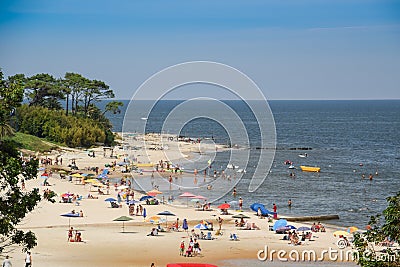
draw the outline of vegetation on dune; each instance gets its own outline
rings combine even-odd
[[[44,152],[53,150],[58,148],[58,145],[43,141],[44,140],[35,136],[19,132],[17,132],[11,137],[10,137],[6,139],[14,141],[17,148],[20,149],[25,149],[33,151],[42,153]]]
[[[354,245],[357,251],[358,257],[357,261],[358,265],[365,267],[391,267],[400,266],[400,251],[395,249],[395,247],[389,245],[392,243],[400,244],[400,190],[396,195],[387,198],[388,206],[382,213],[376,216],[371,216],[369,224],[369,229],[363,233],[356,233],[354,236]],[[383,251],[381,246],[376,247],[380,244],[385,244],[386,247]]]
[[[112,126],[110,122],[105,116],[105,112],[119,113],[123,102],[115,101],[110,101],[102,112],[96,105],[100,100],[114,98],[113,90],[103,81],[88,79],[77,73],[66,73],[64,77],[58,79],[46,73],[38,74],[28,77],[22,74],[17,74],[4,79],[2,72],[0,70],[0,83],[1,103],[5,108],[0,109],[0,139],[14,134],[14,128],[22,132],[72,147],[89,147],[99,143],[109,145],[114,145],[114,136],[111,130]],[[24,93],[28,103],[21,105]],[[65,107],[63,107],[61,101],[65,101]]]

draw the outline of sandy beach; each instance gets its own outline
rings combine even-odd
[[[194,208],[192,202],[186,207],[184,199],[171,204],[149,205],[145,202],[141,203],[146,210],[147,218],[166,210],[176,215],[167,217],[169,227],[178,217],[180,223],[187,218],[189,229],[186,233],[180,225],[179,231],[159,232],[158,236],[147,236],[155,225],[145,221],[141,214],[131,216],[132,220],[124,223],[125,229],[122,233],[122,222],[112,221],[121,216],[129,216],[129,206],[122,201],[121,208],[111,208],[110,202],[104,200],[110,197],[115,198],[120,191],[111,186],[108,195],[98,194],[97,188],[87,183],[81,185],[81,179],[75,178],[70,181],[67,176],[63,180],[56,171],[47,180],[51,186],[43,186],[42,170],[37,179],[27,181],[26,189],[39,188],[42,193],[48,188],[57,193],[56,203],[42,202],[24,220],[20,225],[20,229],[31,230],[36,233],[38,246],[32,250],[33,264],[38,266],[149,266],[153,262],[158,266],[164,266],[168,263],[181,262],[194,262],[214,264],[220,266],[227,266],[224,260],[241,259],[257,260],[257,254],[267,246],[269,250],[301,251],[314,249],[317,254],[329,248],[339,250],[336,244],[337,238],[332,235],[339,228],[327,226],[326,232],[313,233],[311,241],[307,240],[298,246],[290,245],[287,240],[282,240],[283,236],[268,229],[274,222],[259,218],[249,207],[250,203],[245,203],[242,211],[229,209],[229,215],[222,215],[216,204],[211,204],[212,211],[199,211]],[[103,147],[93,149],[95,157],[88,157],[88,151],[72,149],[64,149],[56,153],[43,156],[54,159],[59,154],[63,159],[63,164],[56,167],[66,169],[73,159],[79,167],[79,173],[94,173],[87,170],[96,166],[104,166],[115,160],[104,154]],[[144,163],[191,157],[193,151],[199,149],[199,145],[195,143],[168,141],[168,150],[146,150],[142,148],[136,151],[137,161]],[[199,240],[201,253],[194,257],[179,256],[179,246],[183,239],[187,248],[192,228],[203,220],[213,223],[214,229],[212,233],[214,240]],[[255,224],[260,230],[242,230],[235,226],[235,219],[231,217],[240,213],[250,217],[247,221]],[[83,242],[68,242],[68,233],[69,225],[81,232]],[[24,253],[18,248],[9,254],[14,265],[23,266]],[[81,200],[70,203],[63,203],[61,195],[67,193],[83,196]],[[73,211],[82,212],[84,216],[69,218],[60,215]],[[218,227],[217,217],[223,218],[222,235],[215,236]],[[123,177],[119,166],[111,172],[111,177]],[[289,223],[296,227],[311,226],[312,222],[302,223]],[[113,153],[117,156],[124,154],[122,149],[116,147]],[[232,241],[229,236],[234,233],[239,237],[239,241]],[[139,199],[144,194],[135,191],[135,199]],[[215,150],[214,146],[209,145],[200,149]],[[55,165],[41,165],[42,168],[49,169]],[[161,226],[166,229],[166,223],[162,221]],[[96,199],[87,198],[89,194],[93,195]],[[200,230],[196,228],[195,233],[199,234]],[[158,200],[163,195],[158,195]],[[276,253],[271,255],[276,258]],[[329,260],[325,254],[325,260]]]

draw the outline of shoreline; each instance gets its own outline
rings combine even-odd
[[[38,179],[26,181],[26,189],[39,188],[41,193],[47,188],[51,189],[57,193],[56,203],[42,202],[24,219],[19,228],[25,230],[32,230],[37,236],[38,246],[32,250],[33,262],[41,266],[116,266],[149,266],[151,262],[155,262],[157,266],[164,266],[168,263],[177,262],[196,262],[222,264],[224,260],[257,260],[257,252],[267,244],[273,249],[297,250],[314,249],[319,252],[330,246],[335,246],[336,239],[332,234],[335,228],[328,228],[326,233],[313,233],[313,241],[306,241],[305,245],[295,246],[289,246],[286,241],[279,240],[284,236],[268,230],[271,224],[265,219],[260,219],[246,208],[242,211],[230,209],[230,215],[222,215],[217,207],[213,205],[213,211],[196,211],[192,206],[184,207],[185,198],[180,201],[180,206],[167,204],[153,205],[143,205],[147,212],[147,218],[165,210],[169,211],[176,215],[167,218],[167,226],[179,218],[181,223],[184,218],[188,220],[189,232],[160,232],[159,236],[147,236],[154,225],[146,222],[142,216],[131,216],[133,220],[125,223],[125,229],[128,233],[121,233],[121,222],[112,222],[116,218],[122,216],[129,216],[129,210],[127,205],[123,204],[121,208],[111,208],[109,202],[103,201],[109,197],[116,197],[117,192],[111,187],[109,195],[101,195],[91,190],[90,186],[76,184],[74,180],[61,179],[60,175],[54,173],[47,181],[52,185],[47,187],[42,184],[43,180],[38,173]],[[182,239],[187,244],[190,230],[201,221],[205,220],[213,223],[215,230],[210,232],[215,236],[218,225],[217,220],[218,216],[224,219],[222,227],[223,235],[218,237],[214,240],[200,240],[201,253],[195,257],[185,257],[179,256],[179,244]],[[105,158],[100,156],[92,158],[87,156],[87,151],[79,150],[69,150],[62,154],[64,161],[63,168],[74,158],[81,171],[91,166],[102,166],[116,159]],[[242,230],[236,227],[232,215],[243,214],[249,217],[249,221],[256,224],[261,230]],[[82,243],[67,242],[67,235],[69,224],[82,232]],[[62,203],[60,195],[66,192],[77,194],[84,196],[77,206],[75,203]],[[23,255],[18,248],[10,254],[12,261],[15,266],[23,264]],[[59,215],[72,211],[70,210],[83,211],[85,217],[68,219]],[[162,151],[149,151],[153,158],[165,156]],[[180,155],[179,144],[170,148],[173,155]],[[239,241],[231,241],[229,237],[233,232],[239,236]],[[292,222],[295,227],[311,225],[305,222]],[[135,199],[139,199],[143,194],[135,190]],[[93,195],[99,199],[87,199],[88,194]],[[101,148],[94,148],[95,153],[101,153]],[[121,175],[118,168],[114,173]],[[160,224],[165,228],[165,221]],[[196,228],[195,232],[200,233]],[[46,155],[50,157],[56,155]]]

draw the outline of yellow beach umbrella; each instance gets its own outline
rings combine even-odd
[[[346,231],[349,233],[352,233],[358,231],[356,230],[360,229],[354,226],[352,226],[348,228],[347,229]]]
[[[89,179],[84,181],[87,183],[98,183],[98,180],[94,179]]]
[[[73,177],[80,178],[84,177],[80,174],[78,173],[73,174],[71,176]]]
[[[341,230],[337,231],[332,234],[336,237],[337,236],[345,236],[349,235],[349,233],[345,231]]]

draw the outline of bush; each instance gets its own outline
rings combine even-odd
[[[89,118],[70,116],[66,116],[63,111],[51,110],[38,106],[33,106],[23,105],[17,109],[17,122],[18,126],[17,129],[21,132],[33,135],[42,138],[46,138],[47,140],[66,145],[70,147],[89,147],[99,143],[112,144],[114,140],[112,134],[110,137],[110,129],[104,126],[104,123],[99,122]]]

